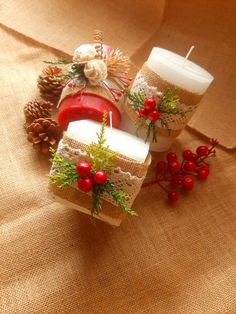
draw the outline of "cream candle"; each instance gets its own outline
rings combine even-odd
[[[177,88],[177,95],[179,96],[180,102],[178,108],[184,112],[186,112],[185,116],[181,117],[177,115],[167,114],[163,117],[167,125],[168,124],[171,131],[170,134],[160,121],[157,120],[156,125],[156,142],[151,142],[151,150],[156,151],[164,151],[168,150],[174,140],[189,121],[202,97],[213,80],[213,76],[201,67],[200,66],[173,52],[160,48],[154,47],[149,57],[137,75],[130,92],[141,92],[146,97],[156,96],[160,92],[164,92],[167,87]],[[135,133],[134,120],[138,120],[138,116],[130,112],[130,106],[125,107],[126,114],[123,115],[121,128],[131,133]],[[146,131],[144,127],[139,134],[141,137],[145,138]]]
[[[173,52],[169,51],[165,49],[154,47],[147,61],[147,66],[153,71],[161,77],[161,78],[178,87],[193,93],[195,93],[203,95],[213,80],[213,76],[208,72],[198,65]]]
[[[142,139],[123,131],[114,128],[106,127],[105,132],[106,141],[109,146],[110,150],[118,152],[122,155],[142,163],[146,160],[149,150],[149,143],[145,143]],[[79,141],[84,144],[88,145],[92,142],[97,143],[97,134],[100,130],[101,124],[98,123],[91,120],[80,120],[78,121],[70,122],[67,130],[66,135],[70,138]]]

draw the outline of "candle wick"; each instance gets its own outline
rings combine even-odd
[[[111,132],[112,130],[112,126],[113,128],[112,123],[112,111],[109,111],[109,115],[110,125]]]
[[[194,46],[191,46],[191,47],[188,52],[184,60],[184,62],[183,64],[184,66],[187,61],[190,55],[194,48]]]

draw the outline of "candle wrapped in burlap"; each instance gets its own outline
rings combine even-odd
[[[196,110],[204,94],[214,78],[210,73],[198,65],[170,51],[160,48],[154,47],[148,59],[137,74],[130,91],[131,94],[141,94],[144,99],[154,96],[156,98],[160,97],[162,102],[162,97],[165,97],[170,90],[175,98],[176,96],[176,103],[171,105],[171,97],[169,101],[170,106],[168,110],[163,110],[159,111],[160,117],[154,122],[155,126],[153,129],[154,134],[151,146],[151,150],[158,151],[163,151],[168,150],[173,141],[180,133],[184,128]],[[133,106],[132,99],[128,99],[125,108],[126,115],[124,115],[126,120],[123,124],[122,130],[130,131],[134,131],[134,127],[129,127],[129,124],[134,125],[139,121],[139,111],[134,111],[135,107]],[[148,120],[140,130],[139,135],[145,139],[149,125]],[[188,55],[189,55],[193,48],[192,46]],[[167,100],[166,105],[169,104]],[[158,110],[158,104],[156,110]]]
[[[140,190],[148,168],[151,162],[151,156],[149,153],[144,163],[139,162],[124,155],[119,154],[114,158],[113,167],[108,176],[113,183],[117,191],[121,191],[127,194],[129,197],[125,204],[130,207],[132,207],[134,201]],[[52,192],[53,198],[71,207],[87,214],[91,214],[92,202],[91,192],[89,193],[84,193],[77,189],[76,183],[72,183],[71,185],[60,188],[50,182],[49,187],[50,192]],[[60,142],[57,151],[58,154],[71,163],[75,164],[80,161],[86,159],[86,145],[70,137],[65,133],[63,138]],[[126,213],[122,212],[117,206],[113,199],[106,194],[103,194],[102,199],[102,210],[98,215],[94,214],[95,217],[114,226],[120,225],[121,221],[126,217]],[[53,163],[50,174],[53,175],[56,171]]]

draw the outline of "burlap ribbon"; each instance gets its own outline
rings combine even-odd
[[[72,89],[72,88],[67,87],[63,89],[60,99],[58,103],[58,106],[59,108],[62,102],[65,98],[71,96],[69,95],[74,95],[78,94],[82,92],[83,93],[95,95],[99,96],[107,100],[113,104],[119,111],[121,114],[123,109],[123,108],[121,104],[122,99],[119,100],[121,101],[115,101],[113,97],[107,88],[103,87],[99,85],[94,86],[88,85],[86,85],[86,87],[82,89],[82,87],[81,86],[77,86]],[[110,81],[108,80],[106,80],[107,85],[111,86],[112,88]]]
[[[137,75],[132,87],[131,92],[135,87],[137,83],[137,78],[141,76],[147,86],[156,88],[158,92],[164,92],[168,88],[176,88],[176,94],[179,98],[181,104],[183,104],[188,107],[191,112],[193,113],[197,107],[198,104],[203,96],[196,93],[193,93],[183,89],[175,85],[170,83],[162,78],[148,67],[147,63],[144,63],[141,69]],[[155,132],[160,135],[167,137],[171,137],[174,138],[178,136],[182,130],[184,125],[186,125],[191,116],[185,117],[181,117],[173,115],[167,115],[166,113],[164,118],[168,124],[168,126],[170,121],[170,129],[171,130],[167,130],[167,128],[161,126],[159,122],[156,123],[155,128]],[[125,107],[125,111],[133,123],[135,123],[139,120],[138,115],[134,110],[133,112],[131,105],[126,101]],[[171,125],[177,124],[177,127],[173,128],[172,129]],[[181,125],[181,128],[178,129],[178,125]],[[143,127],[147,130],[147,125]]]

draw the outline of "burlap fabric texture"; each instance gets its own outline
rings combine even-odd
[[[218,147],[216,159],[211,161],[211,173],[206,183],[196,182],[194,189],[189,195],[184,194],[175,206],[168,205],[163,191],[156,186],[149,189],[142,189],[132,206],[140,215],[134,219],[125,219],[119,228],[114,229],[102,222],[93,227],[88,217],[50,199],[47,191],[49,164],[47,160],[32,150],[25,136],[23,125],[24,121],[23,106],[28,100],[37,97],[36,80],[44,65],[42,60],[70,57],[19,34],[19,32],[40,41],[71,53],[80,42],[85,42],[95,27],[106,30],[106,40],[130,54],[134,53],[133,62],[142,65],[154,45],[169,49],[183,55],[193,43],[197,47],[191,59],[210,71],[215,77],[214,82],[202,100],[200,107],[191,119],[190,125],[199,132],[186,128],[175,141],[171,149],[181,155],[182,149],[192,149],[205,143],[205,138],[198,133],[216,137],[228,148],[236,147],[235,108],[235,54],[236,50],[235,31],[235,0],[189,1],[148,1],[95,1],[85,1],[43,0],[39,1],[19,0],[2,0],[1,5],[1,22],[18,31],[18,33],[3,27],[1,31],[1,57],[0,156],[1,165],[0,194],[0,313],[9,314],[112,314],[236,314],[236,178],[236,151]],[[158,15],[162,7],[166,8],[161,28],[158,30]],[[158,160],[165,158],[165,154],[155,154]],[[151,166],[149,176],[153,175]]]

